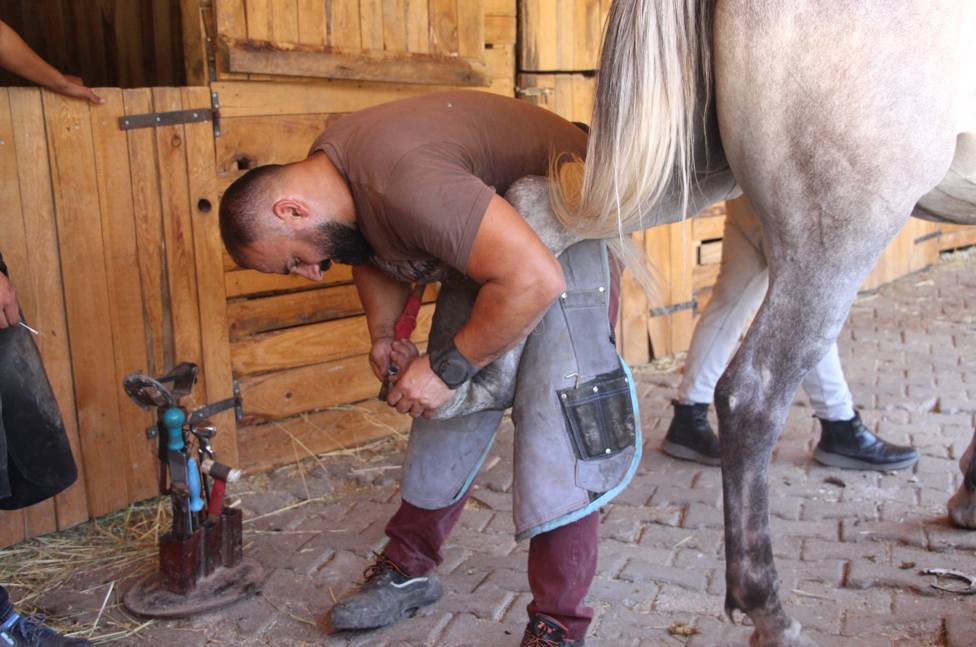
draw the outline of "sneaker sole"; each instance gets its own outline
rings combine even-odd
[[[919,457],[914,457],[891,463],[873,463],[834,453],[829,453],[817,448],[814,453],[814,458],[820,463],[827,466],[845,469],[877,471],[889,471],[906,469],[914,465],[917,461]]]
[[[662,451],[669,456],[680,459],[699,463],[712,466],[721,466],[721,459],[703,454],[687,447],[670,441],[665,441],[662,445]]]

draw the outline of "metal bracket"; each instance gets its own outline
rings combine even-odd
[[[222,400],[199,408],[193,411],[187,419],[188,424],[192,425],[223,411],[233,408],[235,411],[235,419],[239,422],[243,416],[243,407],[238,380],[233,380],[233,397]]]
[[[213,122],[213,130],[215,138],[220,136],[220,110],[218,93],[214,91],[211,95],[211,108],[197,108],[184,110],[130,115],[119,117],[119,126],[121,130],[128,130],[153,127],[177,125],[209,121]]]
[[[695,308],[697,305],[697,301],[693,299],[693,300],[667,306],[651,308],[649,312],[650,316],[654,317],[666,315],[681,311]]]

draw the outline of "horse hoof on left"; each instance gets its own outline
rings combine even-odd
[[[758,630],[754,631],[750,639],[750,647],[821,647],[817,643],[803,634],[801,624],[795,620],[791,620],[790,626],[785,630],[774,635],[760,635]]]
[[[970,492],[963,486],[960,486],[959,490],[952,496],[948,503],[948,510],[950,521],[955,525],[962,528],[971,529],[976,529],[976,493]]]

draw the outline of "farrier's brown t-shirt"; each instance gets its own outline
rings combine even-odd
[[[317,139],[309,152],[323,151],[347,180],[355,204],[360,231],[376,252],[372,262],[397,280],[426,282],[444,279],[451,267],[464,274],[478,229],[493,194],[503,194],[514,181],[526,175],[547,175],[551,156],[562,153],[585,154],[586,136],[578,127],[548,111],[519,100],[477,91],[455,91],[427,94],[377,106],[348,115],[328,127]]]

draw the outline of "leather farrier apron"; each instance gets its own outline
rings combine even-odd
[[[55,495],[70,486],[77,479],[77,472],[58,406],[42,363],[40,354],[30,333],[18,324],[0,331],[0,509],[12,510],[26,507]]]
[[[458,501],[469,488],[487,453],[506,409],[511,408],[515,428],[514,453],[513,515],[518,539],[531,537],[577,520],[613,499],[630,481],[640,460],[641,442],[636,393],[631,372],[615,350],[608,316],[610,283],[606,244],[599,240],[578,241],[566,234],[549,210],[544,178],[527,178],[517,182],[505,196],[557,255],[566,279],[566,292],[553,304],[527,339],[478,373],[476,377],[457,390],[453,399],[438,411],[434,420],[415,419],[408,444],[401,489],[402,499],[424,509],[440,509]],[[443,284],[437,301],[428,347],[432,349],[449,345],[468,317],[480,286],[464,279]]]

